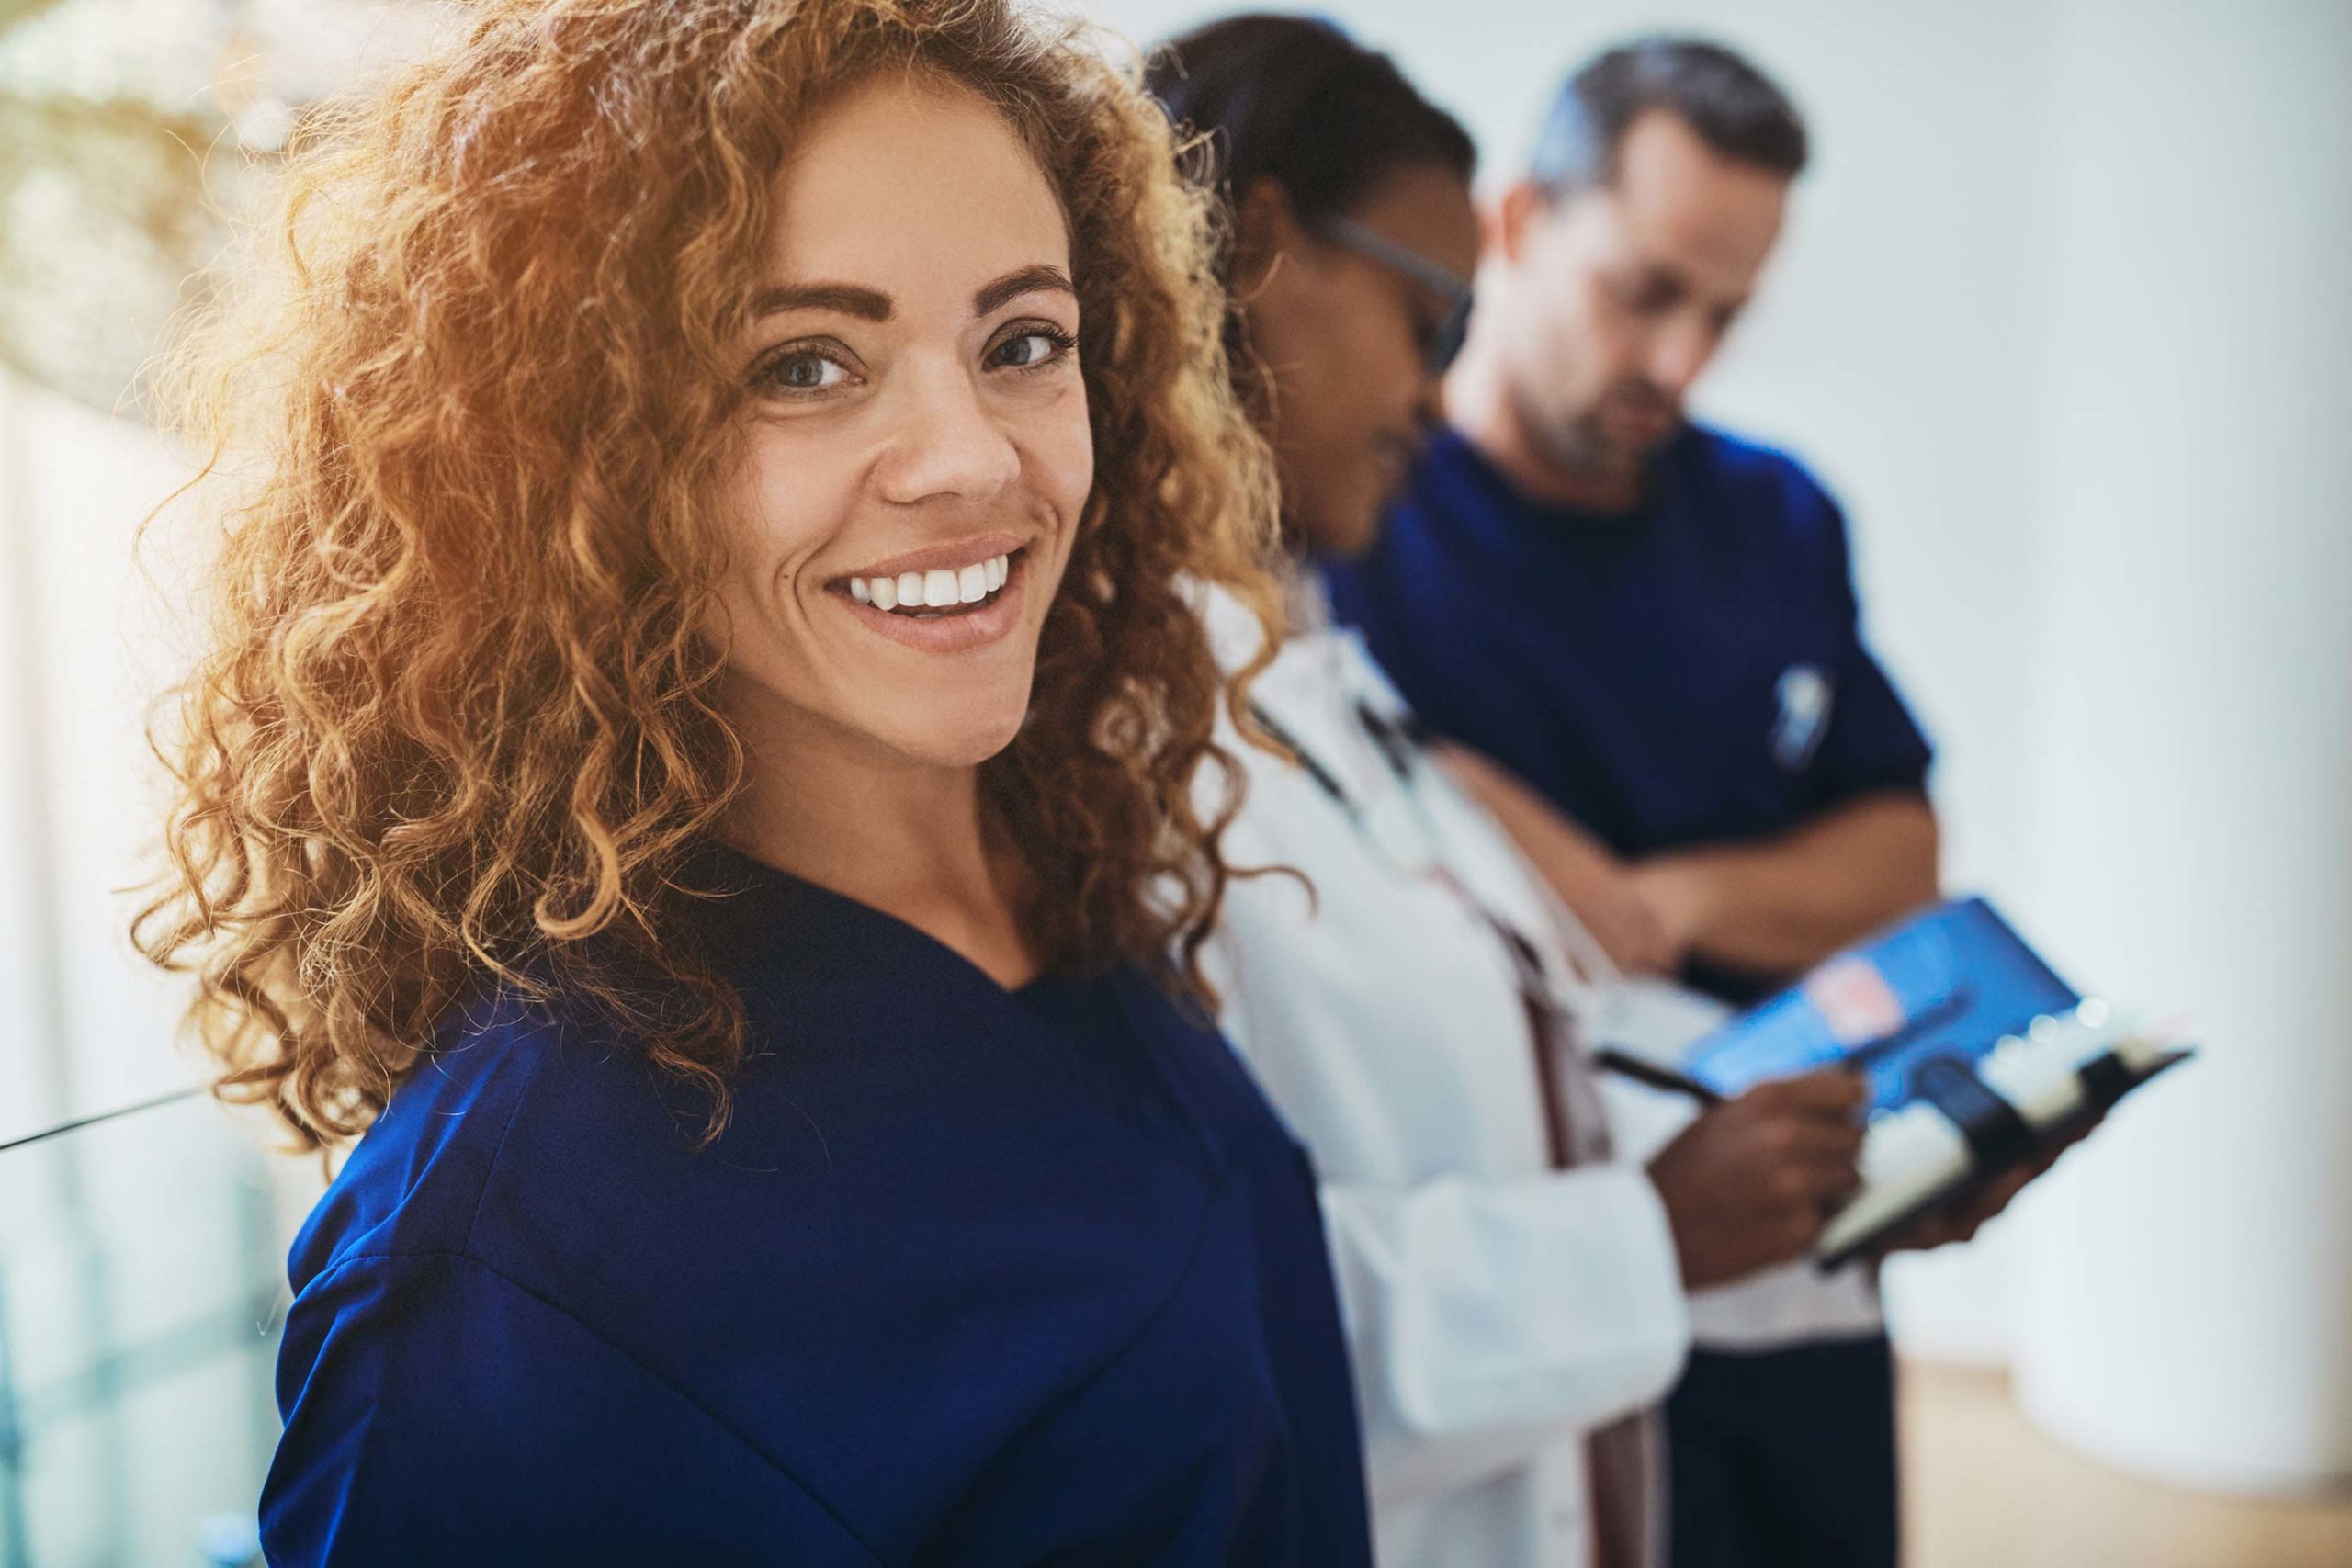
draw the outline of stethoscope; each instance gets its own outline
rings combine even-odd
[[[1591,999],[1566,988],[1543,957],[1543,951],[1519,924],[1479,896],[1446,863],[1447,841],[1421,795],[1420,770],[1431,765],[1427,754],[1429,733],[1415,718],[1386,715],[1359,697],[1352,705],[1352,716],[1402,788],[1423,835],[1429,863],[1409,868],[1379,838],[1363,804],[1353,797],[1333,770],[1299,741],[1295,733],[1254,699],[1248,705],[1251,717],[1272,738],[1292,753],[1309,780],[1348,817],[1363,841],[1397,872],[1439,885],[1497,937],[1510,960],[1517,990],[1527,1011],[1552,1164],[1564,1169],[1570,1162],[1570,1138],[1564,1113],[1557,1062],[1548,1045],[1591,1011]]]
[[[1433,734],[1415,716],[1386,714],[1359,696],[1351,705],[1351,715],[1399,785],[1420,832],[1423,853],[1421,863],[1411,863],[1376,831],[1368,810],[1349,790],[1336,773],[1256,698],[1248,708],[1259,727],[1291,753],[1309,780],[1347,816],[1362,840],[1399,874],[1438,884],[1500,935],[1517,962],[1540,976],[1544,1003],[1571,1016],[1586,1011],[1590,1000],[1566,988],[1541,959],[1538,945],[1519,924],[1466,885],[1449,864],[1450,838],[1430,812],[1423,793],[1422,770],[1434,766],[1428,754]],[[1597,951],[1591,971],[1610,980],[1617,977],[1613,965]],[[1592,961],[1580,950],[1572,956],[1580,967]],[[1565,930],[1577,930],[1571,921],[1555,921]]]

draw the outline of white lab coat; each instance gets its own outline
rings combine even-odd
[[[1351,633],[1315,629],[1289,643],[1255,689],[1256,701],[1339,783],[1362,820],[1300,769],[1227,737],[1247,768],[1247,805],[1224,842],[1231,864],[1295,866],[1314,886],[1276,874],[1235,883],[1209,960],[1228,1034],[1316,1161],[1368,1442],[1377,1560],[1387,1568],[1587,1568],[1592,1542],[1585,1437],[1593,1429],[1656,1405],[1678,1376],[1690,1339],[1689,1314],[1663,1203],[1640,1165],[1622,1160],[1556,1170],[1549,1158],[1530,1020],[1505,940],[1431,869],[1436,864],[1538,945],[1558,994],[1587,989],[1568,954],[1578,937],[1493,819],[1425,761],[1401,778],[1353,712],[1358,700],[1397,714],[1405,707]],[[1210,599],[1210,623],[1229,662],[1255,645],[1254,624],[1228,600]],[[1597,1109],[1580,1052],[1564,1068]],[[1645,1496],[1651,1542],[1662,1540],[1661,1497]]]

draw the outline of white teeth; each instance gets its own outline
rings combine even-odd
[[[945,569],[848,580],[848,592],[859,604],[869,604],[884,611],[942,608],[979,603],[1006,585],[1012,573],[1010,554],[1000,556],[956,570]]]

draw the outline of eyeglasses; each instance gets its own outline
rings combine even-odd
[[[1425,368],[1431,377],[1442,375],[1455,358],[1463,344],[1473,300],[1471,282],[1408,247],[1352,220],[1339,216],[1316,226],[1328,240],[1380,263],[1438,293],[1447,303],[1446,312],[1421,344]]]

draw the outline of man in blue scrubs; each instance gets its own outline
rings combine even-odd
[[[1845,527],[1834,501],[1790,457],[1688,421],[1684,398],[1757,287],[1807,152],[1803,122],[1781,91],[1730,51],[1691,39],[1651,39],[1599,56],[1562,89],[1531,168],[1494,209],[1470,338],[1445,387],[1450,427],[1424,453],[1373,555],[1330,574],[1334,602],[1427,722],[1514,773],[1573,825],[1498,783],[1488,797],[1567,900],[1628,968],[1672,974],[1730,1002],[1749,999],[1937,892],[1937,826],[1924,791],[1930,748],[1860,636]],[[1676,1568],[1894,1563],[1897,1536],[1889,1347],[1871,1308],[1862,1320],[1763,1354],[1699,1351],[1671,1402]]]

